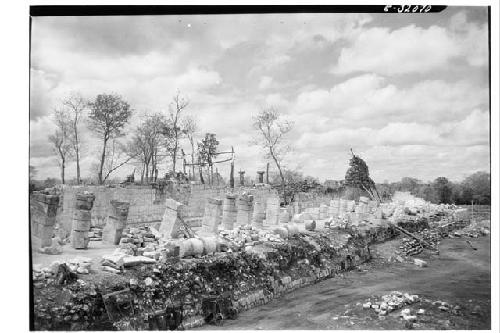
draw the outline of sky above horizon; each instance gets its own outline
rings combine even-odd
[[[272,106],[295,125],[288,136],[292,148],[285,160],[285,166],[321,179],[343,179],[348,166],[351,148],[367,162],[375,182],[396,181],[408,175],[428,182],[441,175],[457,181],[476,171],[489,171],[488,28],[487,7],[449,7],[440,13],[413,14],[302,14],[79,17],[33,17],[31,31],[30,108],[30,164],[37,168],[37,178],[60,177],[58,160],[47,138],[55,129],[51,116],[52,111],[67,94],[76,91],[90,99],[101,93],[117,93],[130,103],[135,112],[126,133],[130,132],[146,114],[166,111],[177,89],[191,101],[185,113],[197,118],[200,129],[198,140],[207,132],[216,133],[222,151],[234,146],[236,153],[235,170],[246,170],[246,175],[254,177],[257,170],[264,170],[266,162],[259,147],[250,144],[256,133],[252,128],[252,117],[265,107]],[[92,164],[97,162],[101,146],[91,132],[82,124],[83,149],[81,167],[83,177],[89,176]],[[119,178],[132,172],[134,165],[126,165],[113,174]],[[66,169],[67,179],[75,177],[75,162],[71,161]],[[219,171],[227,178],[230,166],[219,164]]]

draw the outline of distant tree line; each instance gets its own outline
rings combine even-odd
[[[486,172],[477,172],[470,175],[460,182],[453,182],[444,177],[439,177],[431,182],[423,182],[418,179],[410,177],[404,177],[398,182],[380,184],[376,184],[383,199],[387,199],[391,197],[395,191],[406,191],[416,196],[431,202],[439,204],[439,203],[463,205],[464,204],[471,204],[472,200],[476,204],[480,204],[487,205],[491,204],[491,191],[490,187],[491,181],[490,174]]]

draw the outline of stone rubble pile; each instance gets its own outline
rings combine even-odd
[[[422,253],[423,251],[423,247],[421,243],[415,239],[411,238],[403,238],[401,242],[401,246],[399,246],[399,248],[404,255],[407,256],[411,256]]]
[[[394,291],[389,294],[381,296],[381,297],[374,300],[369,300],[362,304],[363,309],[371,309],[377,313],[381,316],[385,316],[394,311],[415,303],[420,301],[419,295],[411,295],[407,293],[403,293],[398,291]],[[401,311],[402,315],[409,316],[409,309],[405,309]],[[406,320],[411,319],[407,317]]]
[[[431,244],[433,247],[438,248],[441,238],[438,231],[433,229],[425,229],[419,234],[422,238],[422,239]]]
[[[454,213],[455,208],[429,204],[413,197],[401,195],[399,201],[382,204],[363,198],[358,203],[340,199],[326,204],[302,206],[297,202],[283,211],[276,196],[265,198],[227,194],[224,200],[216,199],[208,200],[200,233],[195,235],[185,226],[186,206],[172,199],[167,199],[166,209],[159,230],[151,227],[125,227],[128,203],[116,202],[111,221],[103,231],[107,241],[118,245],[114,252],[102,257],[102,270],[118,274],[117,278],[133,276],[127,284],[115,286],[111,292],[102,296],[103,305],[96,306],[102,313],[107,314],[115,328],[131,330],[182,328],[195,327],[211,318],[227,317],[242,310],[266,303],[286,292],[348,270],[370,259],[369,245],[392,238],[398,233],[393,224],[412,232],[422,231],[437,242],[442,232],[457,229],[467,218]],[[418,296],[395,292],[368,306],[383,315],[419,300]],[[422,252],[421,243],[405,237],[401,249],[407,256]],[[82,317],[73,322],[80,329],[91,329],[93,324]],[[56,329],[59,322],[48,323],[41,320],[38,329]],[[76,265],[76,273],[83,272],[87,263]],[[434,226],[441,227],[436,234],[427,231]],[[87,313],[88,318],[96,317],[96,313]],[[175,322],[167,325],[166,316]],[[212,307],[220,312],[206,310]],[[442,218],[449,219],[442,224]]]
[[[102,241],[102,237],[103,231],[102,227],[92,226],[89,231],[88,236],[90,241]]]
[[[93,303],[89,311],[75,321],[69,321],[79,329],[92,329],[94,323],[84,319],[96,317],[97,311],[110,319],[117,329],[147,329],[151,327],[162,327],[163,317],[175,314],[181,319],[176,327],[185,329],[199,325],[209,320],[213,314],[224,318],[243,310],[265,303],[289,291],[341,273],[355,267],[370,258],[368,247],[362,242],[344,231],[328,231],[323,233],[297,234],[281,242],[269,242],[253,246],[259,251],[244,251],[207,254],[197,258],[173,261],[171,257],[160,256],[159,260],[150,259],[147,265],[130,266],[127,260],[141,258],[117,252],[105,258],[117,268],[106,266],[116,270],[131,267],[122,277],[130,277],[129,283],[115,285],[107,293],[101,289],[102,301]],[[63,325],[62,321],[55,320],[45,321],[36,317],[37,329],[54,329]],[[210,313],[208,304],[213,301],[219,303],[218,313]],[[51,310],[53,318],[57,317],[59,311]],[[35,317],[39,314],[35,306]]]
[[[69,270],[69,272],[77,274],[89,274],[92,263],[90,258],[82,257],[77,257],[64,262],[58,261],[52,262],[49,266],[45,267],[41,267],[40,265],[35,265],[32,270],[33,278],[35,282],[48,280],[50,279],[54,280],[59,272],[61,265],[65,265]]]
[[[159,244],[159,235],[157,231],[152,227],[144,226],[145,227],[131,228],[125,228],[119,242],[119,247],[123,253],[130,255],[143,255],[144,253],[153,252],[156,250]]]
[[[474,221],[469,225],[465,227],[462,229],[457,230],[452,233],[453,237],[462,237],[477,238],[481,236],[486,236],[490,234],[489,221],[485,220],[480,222]]]

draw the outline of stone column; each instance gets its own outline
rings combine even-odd
[[[160,227],[159,231],[165,238],[170,239],[174,239],[179,237],[180,231],[183,224],[180,219],[185,217],[185,212],[186,206],[170,198],[166,200],[166,206],[165,210]]]
[[[239,180],[240,184],[238,185],[243,186],[245,185],[244,177],[245,171],[239,171]]]
[[[326,204],[321,204],[319,210],[319,219],[326,219],[328,216],[328,206],[324,205]]]
[[[75,210],[73,214],[73,221],[71,237],[71,243],[73,248],[78,249],[87,249],[89,241],[88,233],[90,229],[91,223],[91,211],[95,198],[94,193],[85,192],[83,193],[77,193],[76,196],[75,206]]]
[[[237,207],[237,211],[236,224],[241,226],[242,225],[246,225],[251,223],[252,213],[253,200],[253,196],[251,195],[243,195],[239,196],[236,202]]]
[[[279,196],[272,196],[267,198],[266,211],[266,225],[271,226],[277,225],[279,224],[280,204],[280,200]]]
[[[332,200],[331,199],[329,208],[328,213],[328,215],[331,217],[338,217],[339,213],[339,201],[337,200]]]
[[[223,203],[222,222],[223,228],[226,230],[233,230],[237,215],[236,200],[236,195],[231,194],[227,194],[225,199]]]
[[[354,210],[354,206],[355,208],[356,202],[353,200],[349,200],[351,201],[347,201],[347,211],[349,212],[353,212]]]
[[[263,202],[261,198],[255,197],[254,200],[253,212],[252,219],[252,225],[258,228],[262,228],[263,226],[263,220],[265,219],[266,213],[265,203]]]
[[[264,183],[264,179],[263,174],[264,176],[265,171],[259,171],[257,172],[258,176],[258,183]]]
[[[41,241],[41,247],[48,247],[52,245],[52,236],[54,232],[54,226],[56,222],[56,215],[59,202],[59,195],[48,194],[41,191],[32,193],[30,204],[31,231],[32,235],[40,239]]]
[[[299,204],[299,202],[298,201],[294,201],[293,204],[293,215],[298,214],[300,213]]]
[[[120,241],[122,234],[123,230],[126,226],[130,203],[111,200],[111,211],[108,217],[108,220],[103,230],[102,239],[103,243],[109,244],[118,245]]]
[[[202,233],[211,234],[217,234],[218,230],[218,226],[219,226],[221,222],[222,210],[222,199],[208,198],[207,202],[205,206],[204,216],[202,222]]]
[[[279,222],[284,224],[289,223],[291,217],[290,212],[288,207],[286,208],[280,208],[280,213]]]

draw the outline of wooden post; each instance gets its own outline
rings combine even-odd
[[[234,149],[232,146],[232,156],[230,168],[230,188],[233,189],[234,189]]]
[[[269,184],[269,162],[267,162],[266,171],[266,183]]]

